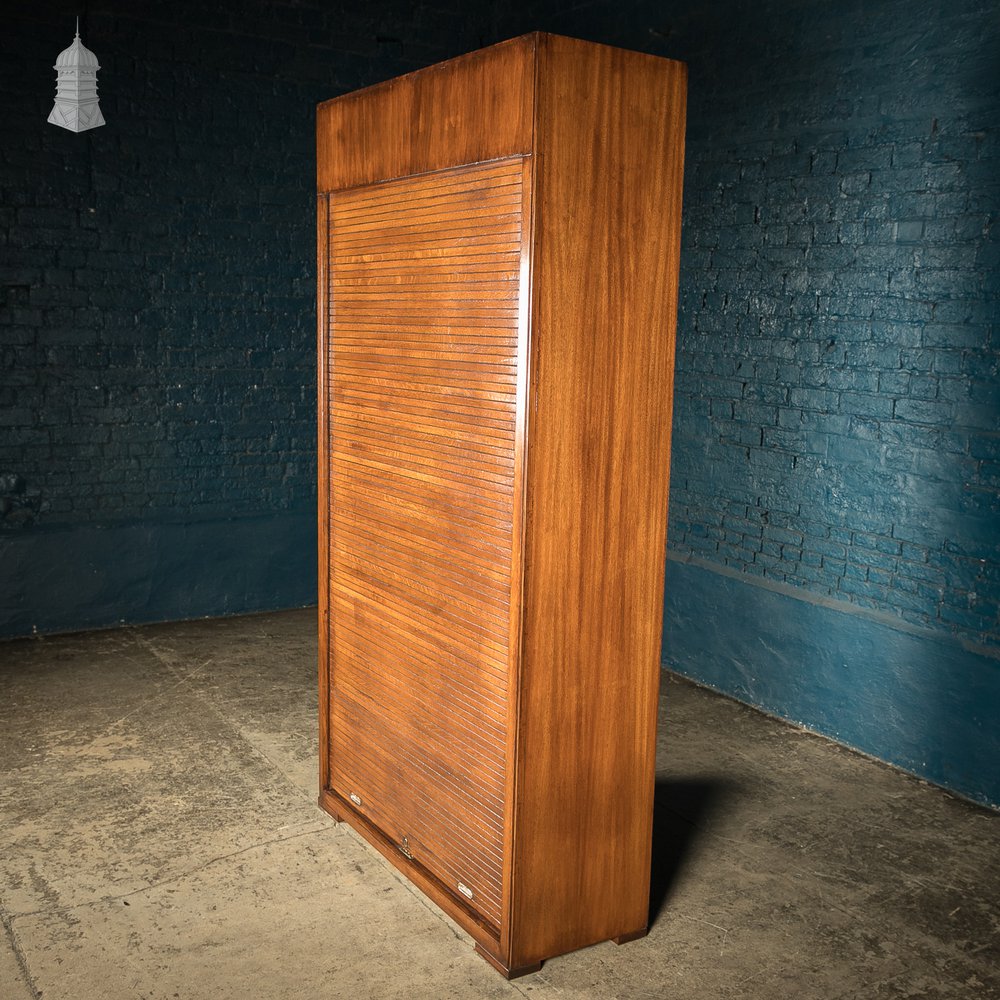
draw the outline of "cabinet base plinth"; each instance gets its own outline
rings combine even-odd
[[[330,798],[326,794],[321,792],[318,802],[319,807],[329,814],[336,823],[341,823],[344,821],[343,817],[340,813],[333,805]]]
[[[502,963],[499,959],[492,955],[484,949],[477,943],[473,949],[506,979],[509,980],[517,978],[539,971],[542,965],[541,962],[519,967],[509,968]]]
[[[611,939],[617,945],[622,945],[632,941],[640,939],[648,935],[648,927],[644,927],[640,929]]]

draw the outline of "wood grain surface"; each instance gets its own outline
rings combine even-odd
[[[516,389],[522,224],[522,161],[513,159],[333,193],[329,210],[329,458],[329,602],[334,621],[331,643],[329,785],[396,843],[454,892],[462,895],[499,934],[504,877]]]
[[[625,942],[643,934],[647,923],[680,226],[686,73],[682,63],[536,33],[321,105],[318,112],[321,546],[321,674],[322,805],[351,824],[467,930],[486,959],[506,976],[525,974],[549,957],[607,939]]]
[[[326,513],[329,502],[329,380],[328,376],[329,340],[329,281],[328,268],[329,246],[329,196],[321,192],[317,198],[317,417],[318,568],[318,658],[319,690],[319,776],[321,795],[329,786],[329,756],[325,749],[329,744],[329,647],[330,625],[329,592],[329,519]]]
[[[331,191],[466,164],[530,153],[532,141],[532,111],[536,34],[520,37],[320,104],[317,110],[317,149],[318,190]]]
[[[647,923],[666,527],[684,132],[685,70],[679,63],[553,36],[543,36],[539,56],[530,414],[527,479],[526,570],[518,744],[511,963],[522,965],[593,942],[635,933]]]

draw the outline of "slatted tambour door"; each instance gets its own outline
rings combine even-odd
[[[501,914],[510,636],[517,353],[523,205],[523,160],[519,158],[415,176],[329,195],[330,544],[331,670],[330,780],[332,788],[496,928]]]

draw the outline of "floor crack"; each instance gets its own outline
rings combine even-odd
[[[9,923],[9,932],[13,935],[13,920],[36,916],[68,913],[78,910],[129,899],[186,879],[220,862],[275,844],[287,842],[326,830],[330,824],[320,819],[307,829],[288,835],[257,842],[210,859],[190,869],[130,891],[118,894],[110,894],[80,903],[47,909],[42,909],[7,915],[0,912],[6,927]]]
[[[271,768],[282,776],[287,783],[297,791],[301,791],[289,777],[282,767],[266,753],[250,738],[242,725],[230,718],[218,708],[207,694],[192,688],[192,693],[205,708],[210,711],[238,736],[249,748]],[[151,641],[144,636],[136,634],[134,638],[142,648],[146,649],[159,663],[178,680],[166,691],[171,691],[183,686],[203,675],[205,670],[211,663],[211,657],[186,673],[178,669],[174,662]]]
[[[38,1000],[42,997],[42,991],[38,989],[28,963],[27,957],[20,945],[14,930],[12,917],[0,904],[0,920],[24,982],[34,998]]]

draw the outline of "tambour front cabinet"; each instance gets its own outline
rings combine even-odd
[[[360,833],[470,933],[482,955],[508,977],[531,971],[547,958],[606,939],[629,940],[647,926],[681,200],[686,74],[681,63],[546,34],[532,34],[319,105],[318,135],[321,805]]]

